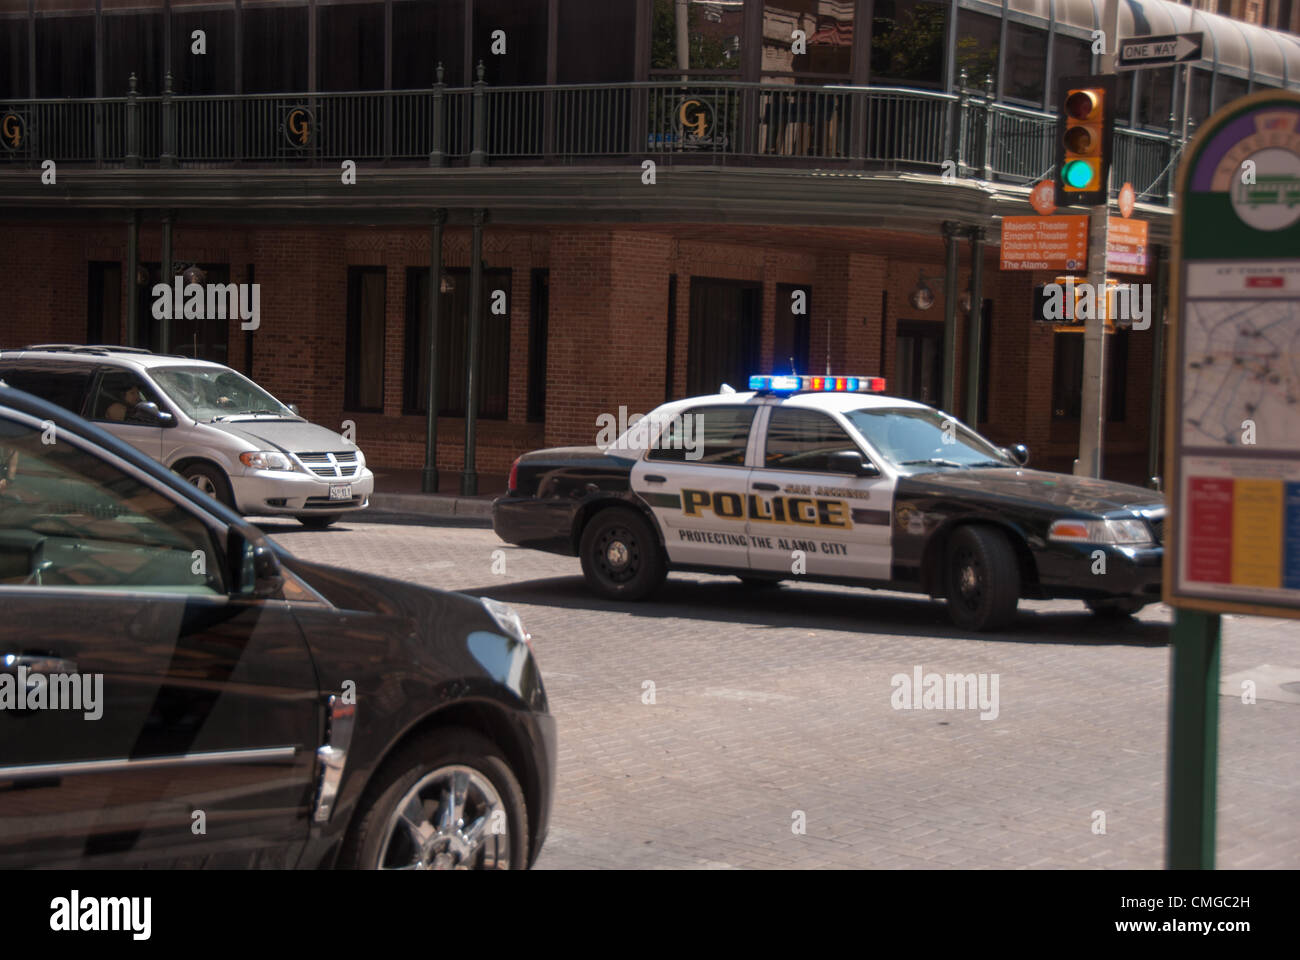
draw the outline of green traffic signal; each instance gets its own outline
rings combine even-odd
[[[1067,186],[1081,190],[1087,188],[1092,181],[1094,176],[1093,165],[1085,160],[1068,161],[1064,166],[1062,172],[1062,180]]]

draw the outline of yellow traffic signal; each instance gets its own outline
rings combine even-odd
[[[1098,204],[1107,202],[1110,159],[1110,145],[1113,134],[1112,110],[1115,97],[1115,78],[1106,76],[1081,77],[1061,80],[1058,101],[1059,106],[1057,160],[1058,178],[1057,182],[1058,204]]]

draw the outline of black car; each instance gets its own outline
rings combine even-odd
[[[228,866],[402,868],[523,868],[533,863],[546,835],[555,778],[555,727],[528,637],[516,615],[499,603],[305,562],[271,543],[258,529],[131,447],[64,410],[0,383],[0,866]]]
[[[589,586],[606,598],[636,600],[652,594],[670,569],[734,574],[757,588],[795,579],[919,592],[946,599],[951,619],[966,630],[994,630],[1012,621],[1020,598],[1076,598],[1104,617],[1129,615],[1161,597],[1164,505],[1160,493],[1111,481],[1026,469],[1026,448],[1001,449],[947,414],[911,400],[882,396],[879,377],[758,377],[751,392],[729,392],[666,403],[601,446],[557,448],[526,453],[512,466],[507,495],[494,501],[494,528],[503,541],[580,558]]]

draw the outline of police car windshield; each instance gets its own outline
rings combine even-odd
[[[932,408],[871,408],[846,412],[846,416],[875,449],[898,466],[926,466],[956,468],[1013,466],[1012,461],[999,449],[963,425]]]

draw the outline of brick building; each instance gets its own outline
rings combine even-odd
[[[909,2],[881,0],[668,3],[661,0],[380,0],[370,3],[224,3],[0,0],[0,109],[27,137],[0,152],[0,259],[8,279],[0,319],[0,348],[39,342],[125,342],[228,362],[324,425],[356,424],[356,437],[379,472],[425,464],[429,367],[436,371],[437,459],[446,489],[464,468],[469,380],[475,381],[475,466],[484,490],[499,489],[513,456],[540,445],[594,442],[599,413],[645,413],[662,400],[740,383],[749,372],[788,368],[885,375],[891,392],[945,405],[1001,443],[1026,442],[1037,465],[1067,470],[1077,448],[1082,337],[1035,322],[1034,286],[1055,276],[998,270],[999,218],[1029,213],[1028,188],[1052,166],[1055,78],[1093,70],[1091,0]],[[1157,0],[1123,4],[1120,35],[1202,28],[1216,38],[1186,79],[1172,68],[1123,78],[1114,183],[1133,182],[1157,248],[1169,237],[1170,169],[1189,129],[1216,107],[1250,90],[1300,85],[1300,39]],[[1137,482],[1149,475],[1156,326],[1111,335],[1105,473]],[[152,285],[171,277],[260,285],[261,327],[245,332],[238,319],[153,318]],[[983,264],[972,301],[972,256]],[[55,182],[41,182],[45,161],[55,162]]]

